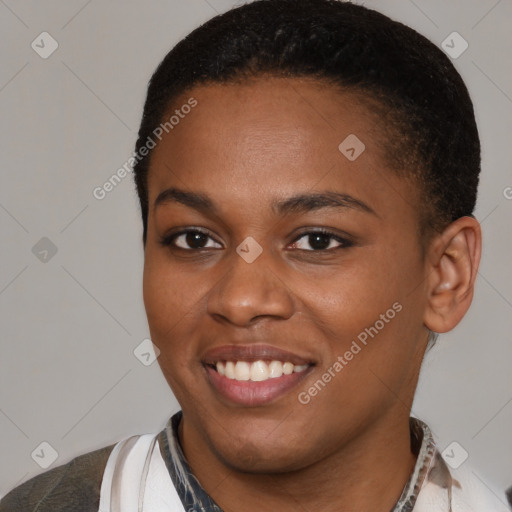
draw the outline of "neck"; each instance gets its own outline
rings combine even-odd
[[[389,512],[395,505],[414,468],[416,456],[411,452],[409,418],[403,411],[393,410],[389,415],[368,427],[335,453],[309,466],[293,472],[270,474],[242,473],[227,467],[209,450],[208,445],[181,421],[180,428],[180,440],[187,460],[194,474],[205,490],[220,507],[227,511],[242,510],[249,512],[274,509],[286,512],[299,509],[331,512],[343,510],[371,510],[375,512]]]

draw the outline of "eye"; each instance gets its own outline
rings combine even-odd
[[[324,230],[317,230],[303,233],[292,242],[292,248],[311,252],[330,251],[338,249],[351,247],[353,242],[334,233]],[[211,237],[207,232],[197,229],[188,229],[165,236],[158,242],[163,246],[170,246],[174,248],[189,251],[216,248],[222,248],[222,246]],[[312,249],[307,248],[308,244]]]
[[[195,229],[181,231],[164,237],[158,242],[163,246],[171,246],[175,248],[186,250],[195,250],[209,248],[221,248],[220,244],[214,241],[212,237],[207,233],[201,230]],[[208,244],[208,239],[217,244],[217,247]]]
[[[347,239],[325,230],[317,230],[303,233],[293,241],[293,248],[309,251],[329,251],[338,249],[351,247],[353,243]],[[313,249],[306,249],[307,244]],[[306,240],[303,242],[297,242],[302,239]]]

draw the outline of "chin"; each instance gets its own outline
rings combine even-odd
[[[257,449],[250,449],[245,448],[235,452],[231,449],[227,452],[224,451],[216,453],[227,467],[238,472],[256,474],[273,474],[284,473],[299,470],[310,465],[299,455],[293,449],[291,453],[280,453],[278,457],[275,451],[267,453],[263,453]]]
[[[294,438],[277,436],[270,439],[259,432],[241,433],[235,438],[234,436],[218,439],[210,438],[210,444],[215,454],[225,465],[233,470],[245,473],[264,474],[283,473],[302,469],[316,462],[318,458],[320,451],[312,445],[306,443],[309,439],[304,436],[298,436]]]

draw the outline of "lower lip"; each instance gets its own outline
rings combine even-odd
[[[275,400],[288,392],[300,382],[307,375],[312,371],[312,366],[301,372],[295,372],[289,375],[285,375],[263,381],[240,381],[220,375],[217,371],[207,365],[206,369],[211,385],[224,397],[236,404],[251,407],[259,406],[267,404]]]

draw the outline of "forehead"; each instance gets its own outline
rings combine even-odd
[[[356,94],[342,91],[334,86],[307,78],[266,78],[240,83],[198,85],[174,101],[170,115],[193,98],[198,103],[188,114],[181,114],[179,123],[166,133],[153,152],[148,179],[149,201],[151,206],[161,190],[172,184],[180,188],[216,191],[226,202],[235,197],[253,201],[262,200],[271,190],[278,191],[280,195],[318,187],[322,188],[341,189],[376,203],[381,201],[380,193],[386,189],[395,194],[399,188],[404,186],[387,167],[384,155],[383,130],[375,115],[367,108]]]
[[[190,148],[197,148],[206,144],[209,150],[222,153],[222,148],[231,154],[238,148],[243,149],[245,159],[254,155],[261,161],[267,155],[273,161],[272,151],[285,142],[288,147],[287,158],[301,159],[306,151],[321,151],[326,159],[338,154],[338,144],[349,134],[357,134],[371,145],[373,156],[380,149],[372,142],[382,139],[382,131],[377,118],[361,101],[362,93],[346,92],[335,86],[310,78],[296,78],[261,77],[237,83],[199,85],[183,94],[173,102],[171,113],[176,111],[192,97],[199,103],[188,118],[183,119],[169,134],[168,140],[174,139],[176,146],[186,138]],[[266,151],[261,151],[260,144],[265,144]]]

